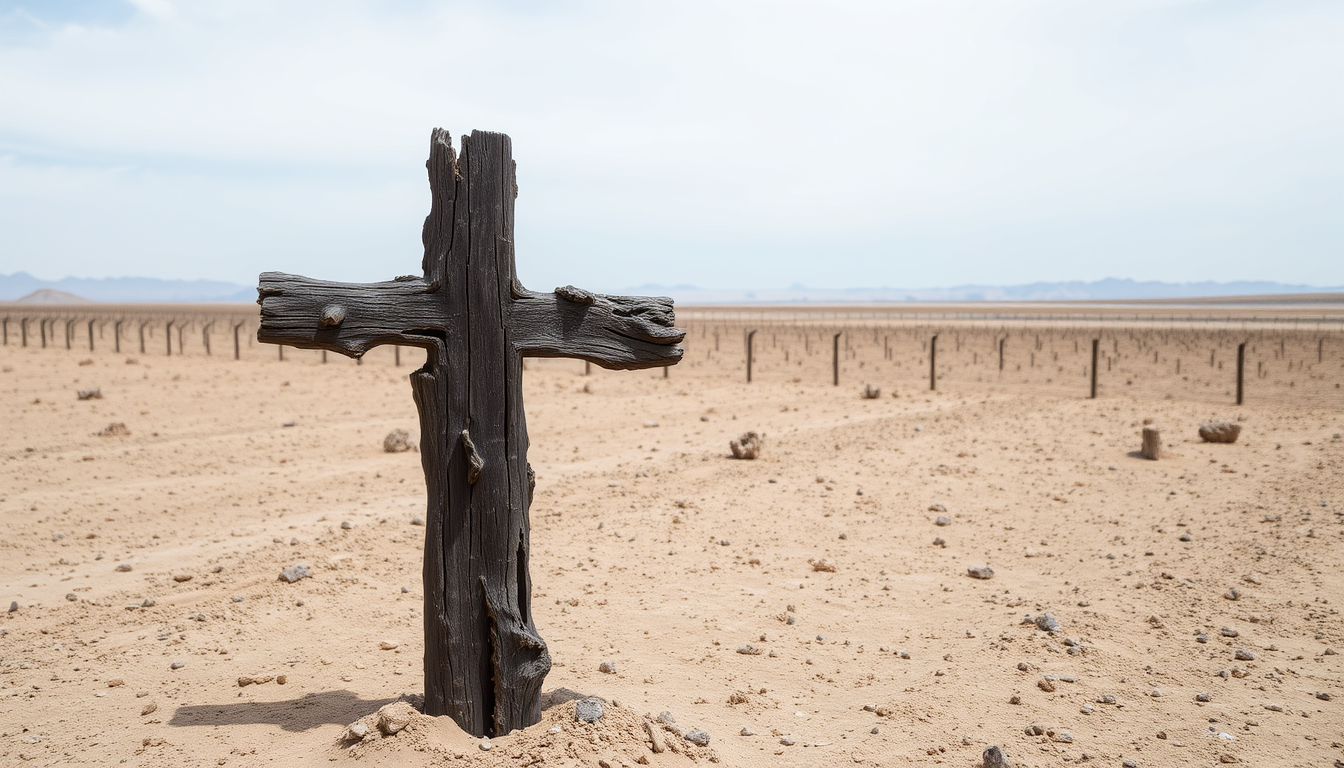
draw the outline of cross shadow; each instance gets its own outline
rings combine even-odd
[[[307,694],[300,698],[276,702],[249,702],[179,706],[167,724],[178,727],[265,724],[277,725],[286,731],[295,732],[306,731],[325,724],[346,725],[398,699],[363,699],[348,689]]]

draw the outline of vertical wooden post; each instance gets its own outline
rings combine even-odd
[[[65,327],[64,331],[65,335],[65,343],[67,350],[72,349],[73,325],[74,320],[68,318],[65,323]]]
[[[1237,357],[1236,401],[1237,405],[1243,405],[1244,383],[1244,364],[1245,342],[1238,344]]]
[[[1318,339],[1318,364],[1323,362],[1323,337]]]
[[[146,349],[145,340],[145,327],[148,321],[142,321],[139,325],[139,350],[141,354],[145,354]]]
[[[119,319],[114,324],[114,344],[115,352],[119,354],[120,352],[120,348],[121,328],[123,321]]]
[[[591,363],[585,360],[584,375],[586,376],[591,375]]]
[[[394,366],[398,367],[401,365],[400,356],[400,345],[393,345],[394,351]]]
[[[668,380],[669,376],[670,366],[663,366],[663,378]]]
[[[40,320],[41,346],[44,350],[47,346],[46,325],[48,321],[45,317]]]
[[[936,391],[936,359],[938,335],[934,334],[931,339],[930,344],[930,391]]]
[[[842,332],[836,332],[833,337],[833,386],[839,386],[839,342]]]
[[[1004,353],[1006,338],[1000,338],[998,346],[999,360],[999,370],[1004,371]]]
[[[1091,366],[1090,399],[1096,399],[1097,395],[1098,370],[1099,350],[1099,339],[1093,339],[1091,351]]]
[[[26,317],[20,319],[21,342],[21,346],[25,348],[28,346],[28,318]]]
[[[322,350],[321,362],[325,365],[328,361],[327,356],[327,350]]]
[[[750,330],[746,336],[746,366],[747,382],[751,383],[752,379],[753,363],[753,345],[754,337],[757,332],[756,330]]]
[[[170,320],[166,324],[165,328],[166,346],[166,354],[171,357],[171,344],[172,328],[175,322]]]
[[[278,352],[278,357],[279,361],[284,361],[284,345],[280,344],[277,344]]]
[[[89,350],[94,352],[94,327],[96,320],[90,319],[88,322],[88,330]]]
[[[3,343],[5,347],[8,343],[8,328],[9,318],[5,317],[3,320]]]
[[[210,343],[209,331],[213,324],[213,320],[204,324],[202,329],[203,335],[203,343],[207,356],[211,356],[212,354]]]
[[[233,336],[235,356],[235,361],[240,360],[239,331],[243,324],[244,323],[241,322],[233,324]]]

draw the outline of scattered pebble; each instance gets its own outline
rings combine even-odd
[[[598,667],[599,672],[607,674],[614,674],[618,671],[615,662],[607,660],[600,663]]]
[[[1316,699],[1324,701],[1331,701],[1333,697],[1330,693],[1321,691],[1323,692],[1317,692],[1314,694]]]
[[[1211,695],[1205,691],[1195,695],[1195,700],[1198,702],[1206,703],[1211,701]]]
[[[353,524],[349,521],[344,521],[340,524],[340,528],[344,530],[349,530],[353,528]]]
[[[192,580],[193,576],[192,574],[179,573],[172,576],[173,581],[180,583],[186,582]]]
[[[118,572],[129,572],[133,569],[131,565],[127,563],[123,563],[116,565],[114,570]]]
[[[426,523],[425,518],[417,515],[418,516],[412,516],[409,521],[412,526],[424,526]]]
[[[993,578],[994,572],[990,566],[986,565],[970,566],[967,570],[969,576],[976,579],[985,580]]]
[[[1231,587],[1223,596],[1225,600],[1236,601],[1240,599],[1241,595],[1240,591],[1235,587]]]
[[[685,740],[703,747],[710,743],[710,736],[706,731],[699,729],[693,729],[683,734]]]
[[[993,745],[984,750],[982,757],[982,762],[983,768],[1012,768],[1012,764],[1006,755],[999,746]]]
[[[1252,661],[1256,659],[1254,653],[1247,649],[1239,649],[1234,650],[1234,659],[1241,661]]]
[[[740,730],[739,735],[744,737],[748,737],[756,735],[755,731],[747,727],[744,727]]]
[[[603,716],[604,712],[604,706],[602,700],[595,697],[589,697],[579,700],[576,704],[576,716],[577,720],[588,723],[593,723]]]
[[[481,751],[490,751],[493,745],[488,737],[481,739],[478,745]]]
[[[935,520],[935,525],[940,526],[945,526],[950,525],[951,521],[949,516],[944,515],[939,515]]]
[[[187,663],[185,660],[174,660],[170,665],[171,670],[176,670],[185,667]]]
[[[151,702],[142,708],[141,715],[142,717],[151,714],[157,710],[157,705],[155,702]]]
[[[380,641],[379,646],[380,650],[393,650],[399,647],[399,643],[393,641],[383,640],[385,641]]]
[[[762,649],[750,644],[746,644],[738,647],[736,650],[737,653],[745,655],[759,655],[763,653]]]
[[[1058,621],[1051,612],[1047,611],[1035,618],[1035,623],[1040,630],[1048,632],[1056,632],[1060,630],[1060,625]]]
[[[66,594],[65,599],[73,602],[78,600],[78,596],[72,592]]]
[[[793,746],[796,742],[793,738],[785,736],[787,737],[782,737],[779,741],[780,744],[786,746]]]
[[[407,701],[398,701],[382,706],[377,713],[379,730],[386,735],[393,735],[407,727],[411,722],[417,712]]]
[[[946,542],[940,537],[936,537],[933,541],[933,545],[942,548],[946,548]]]
[[[297,564],[282,570],[278,579],[289,583],[294,583],[300,580],[312,576],[309,570],[305,565]]]
[[[1223,627],[1220,629],[1220,633],[1223,637],[1234,638],[1239,636],[1238,630],[1228,627]]]

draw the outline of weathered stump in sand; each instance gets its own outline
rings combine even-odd
[[[1159,428],[1155,425],[1150,424],[1144,426],[1142,432],[1142,442],[1141,453],[1144,458],[1152,460],[1160,459],[1162,450]]]
[[[339,352],[358,359],[375,345],[417,346],[427,351],[425,365],[410,376],[421,423],[421,454],[428,494],[424,568],[425,715],[450,715],[464,730],[475,735],[501,735],[539,722],[541,685],[552,663],[534,624],[531,604],[529,511],[535,480],[527,460],[528,440],[522,396],[522,357],[575,357],[614,370],[668,366],[681,360],[683,332],[674,328],[672,299],[599,295],[568,286],[544,293],[526,290],[516,278],[514,246],[515,169],[509,136],[478,131],[463,139],[459,157],[446,131],[434,130],[428,164],[433,203],[423,229],[423,274],[375,284],[343,284],[272,272],[260,276],[260,342]]]
[[[1208,421],[1200,424],[1198,431],[1199,435],[1205,442],[1218,443],[1233,443],[1238,439],[1241,429],[1241,425],[1237,423],[1224,421]]]

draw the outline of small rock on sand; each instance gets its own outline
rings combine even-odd
[[[1200,438],[1206,442],[1217,443],[1233,443],[1238,439],[1241,429],[1241,425],[1233,422],[1223,421],[1207,421],[1200,424],[1198,431]]]
[[[399,643],[393,641],[383,640],[385,641],[380,641],[379,646],[380,650],[393,650],[399,647]]]
[[[147,716],[151,714],[157,710],[157,703],[151,702],[143,707],[141,712],[141,716]]]
[[[378,711],[378,729],[387,735],[392,735],[405,728],[410,724],[416,713],[415,709],[406,701],[397,701],[381,707]]]
[[[739,459],[757,459],[763,447],[763,436],[753,431],[745,433],[738,438],[730,441],[730,449],[734,458]]]
[[[750,644],[746,644],[738,647],[735,651],[739,654],[748,655],[759,655],[763,652],[762,649]]]
[[[683,734],[683,738],[688,741],[703,747],[710,743],[710,736],[706,731],[699,729],[693,729]]]
[[[986,749],[982,755],[982,762],[983,768],[1012,768],[1012,764],[999,746],[995,745]]]
[[[605,710],[603,703],[599,698],[592,697],[579,700],[576,704],[575,713],[576,719],[582,722],[591,723],[595,722],[603,716]]]
[[[1051,612],[1047,611],[1035,617],[1035,623],[1040,630],[1048,632],[1055,632],[1060,630],[1060,623]]]
[[[78,390],[77,394],[78,400],[102,399],[103,396],[100,388],[90,388]]]
[[[405,429],[395,429],[385,437],[383,445],[385,451],[390,453],[410,451],[413,447],[409,434]]]
[[[282,570],[279,576],[279,580],[289,583],[294,583],[300,580],[312,576],[309,570],[305,565],[297,564]]]
[[[994,577],[994,571],[990,566],[986,565],[969,566],[967,570],[969,576],[976,579],[986,580]]]
[[[176,670],[185,667],[187,663],[185,660],[174,660],[170,665],[170,669]]]
[[[617,671],[617,665],[612,661],[607,660],[600,663],[598,668],[599,672],[606,674],[615,674]]]

